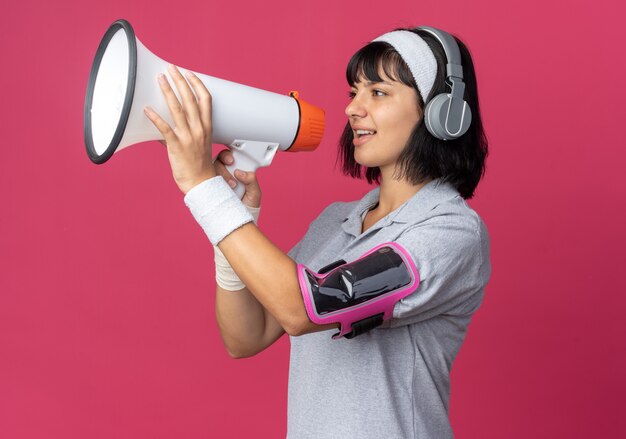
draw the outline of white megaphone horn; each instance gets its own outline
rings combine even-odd
[[[143,108],[149,105],[173,127],[175,126],[157,81],[158,74],[163,73],[171,80],[167,71],[168,62],[162,60],[149,51],[135,36],[132,26],[125,20],[118,20],[111,25],[105,34],[97,50],[90,74],[84,108],[84,135],[87,152],[92,162],[99,164],[106,162],[114,153],[136,143],[164,139],[144,113]],[[325,129],[325,115],[322,109],[299,99],[297,92],[283,95],[243,85],[194,72],[212,94],[213,142],[226,145],[233,151],[235,163],[226,168],[233,174],[234,170],[254,171],[260,167],[269,165],[278,149],[289,152],[314,150],[320,143]],[[245,189],[241,183],[234,190],[241,197]]]

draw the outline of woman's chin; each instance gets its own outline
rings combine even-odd
[[[384,166],[385,162],[380,160],[380,158],[371,157],[367,157],[366,155],[355,153],[354,158],[355,162],[364,167],[370,168],[374,168]]]
[[[378,161],[374,158],[370,157],[369,158],[367,154],[363,154],[362,151],[355,151],[354,156],[354,158],[355,162],[364,167],[376,167],[379,165]]]

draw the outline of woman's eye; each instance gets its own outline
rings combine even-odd
[[[375,91],[374,89],[374,95],[377,96],[386,96],[386,93],[384,91],[376,89]]]
[[[356,93],[353,91],[349,91],[347,94],[349,99],[351,99],[351,100],[355,97]]]

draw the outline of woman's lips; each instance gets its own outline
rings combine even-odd
[[[371,139],[376,133],[376,131],[372,130],[359,129],[355,129],[353,135],[353,144],[354,146],[358,146],[362,145]]]
[[[365,135],[355,136],[353,139],[353,144],[356,148],[356,146],[360,146],[369,141],[375,134],[369,134]]]

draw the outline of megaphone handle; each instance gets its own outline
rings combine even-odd
[[[255,172],[260,167],[268,166],[271,162],[279,145],[275,143],[252,141],[243,141],[235,140],[229,147],[233,153],[234,163],[225,167],[233,177],[235,169],[239,169],[245,171]],[[245,186],[235,179],[237,186],[233,189],[236,195],[241,199],[245,192]]]

